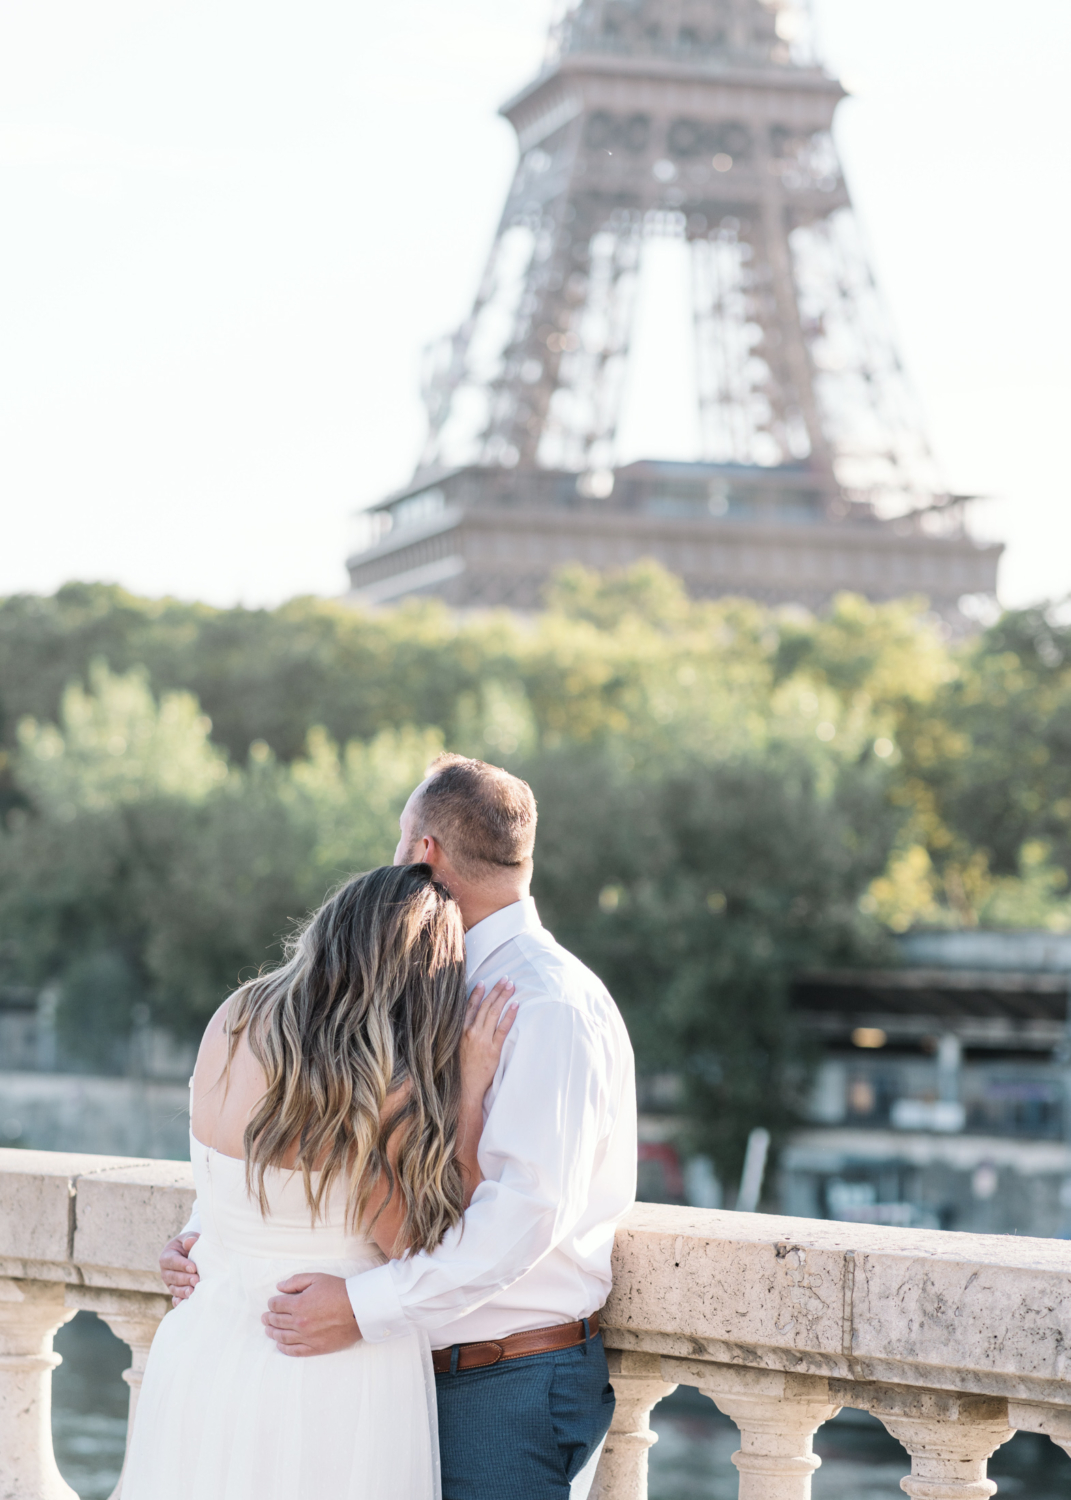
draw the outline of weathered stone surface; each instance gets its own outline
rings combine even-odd
[[[958,1403],[960,1407],[954,1417],[878,1413],[890,1434],[903,1444],[912,1457],[911,1475],[901,1481],[901,1489],[917,1500],[986,1500],[997,1492],[997,1485],[986,1476],[988,1460],[996,1449],[1015,1435],[1008,1422],[1007,1403],[978,1401],[976,1410],[971,1409],[972,1397]]]
[[[69,1284],[64,1290],[64,1302],[66,1307],[95,1313],[104,1319],[121,1318],[149,1320],[156,1324],[172,1309],[172,1298],[165,1292],[153,1293]]]
[[[97,1173],[129,1169],[130,1159],[83,1154],[3,1149],[0,1153],[0,1257],[36,1261],[67,1261],[69,1254],[75,1186],[80,1179]]]
[[[623,1223],[615,1248],[615,1283],[603,1319],[608,1345],[845,1378],[898,1382],[1044,1400],[1070,1401],[1065,1385],[1071,1363],[1071,1248],[1065,1242],[832,1223],[641,1204]]]
[[[658,1362],[661,1379],[702,1389],[710,1395],[715,1389],[727,1395],[752,1396],[830,1404],[833,1400],[831,1393],[837,1383],[824,1378],[772,1369],[662,1356]],[[642,1355],[631,1355],[633,1359],[646,1357]],[[842,1399],[838,1397],[838,1404],[846,1404]]]
[[[616,1399],[615,1411],[591,1491],[590,1500],[647,1500],[648,1449],[657,1441],[657,1435],[651,1431],[649,1419],[652,1408],[676,1388],[660,1378],[658,1356],[611,1351],[608,1362]]]
[[[941,1235],[941,1243],[917,1252],[890,1242],[878,1253],[858,1253],[852,1312],[852,1355],[861,1360],[908,1363],[917,1368],[957,1366],[1011,1378],[1016,1389],[1026,1389],[1029,1380],[1066,1381],[1071,1370],[1071,1252],[1064,1242],[996,1237]]]
[[[1071,1444],[1071,1407],[1057,1407],[1025,1404],[1012,1401],[1007,1404],[1010,1424],[1016,1429],[1043,1433],[1052,1437],[1064,1446]]]
[[[63,1288],[47,1281],[0,1279],[0,1496],[5,1500],[78,1500],[73,1490],[61,1479],[52,1450],[50,1415],[52,1370],[60,1361],[52,1351],[53,1333],[75,1314],[64,1306]]]
[[[841,1356],[843,1340],[845,1249],[835,1236],[814,1236],[811,1222],[640,1203],[619,1228],[614,1259],[614,1287],[604,1315],[607,1325],[631,1332],[659,1331],[719,1345],[732,1344]]]
[[[128,1289],[153,1294],[163,1293],[156,1263],[160,1248],[186,1220],[194,1196],[191,1165],[180,1162],[133,1162],[127,1158],[0,1149],[0,1274]]]
[[[898,1229],[640,1204],[627,1216],[616,1236],[613,1289],[601,1320],[622,1405],[598,1493],[643,1498],[648,1406],[677,1381],[707,1390],[743,1427],[740,1467],[750,1495],[776,1482],[785,1500],[805,1497],[813,1464],[809,1435],[827,1412],[843,1404],[872,1410],[910,1446],[915,1462],[908,1491],[921,1497],[989,1495],[984,1456],[1012,1429],[1029,1426],[1071,1449],[1071,1247],[1065,1242]],[[0,1277],[8,1278],[8,1316],[31,1293],[57,1324],[73,1307],[93,1308],[132,1344],[132,1391],[154,1326],[167,1307],[156,1263],[159,1250],[186,1220],[194,1193],[189,1163],[0,1150]]]
[[[180,1229],[188,1217],[194,1197],[192,1169],[188,1163],[156,1161],[80,1178],[77,1184],[75,1232],[73,1238],[73,1257],[88,1284],[98,1286],[144,1286],[144,1290],[159,1290],[158,1258],[161,1246]]]
[[[614,1287],[603,1317],[609,1347],[815,1376],[933,1387],[1070,1405],[1071,1249],[1065,1242],[887,1228],[640,1204],[630,1213],[617,1234]],[[0,1150],[0,1271],[159,1295],[158,1248],[185,1222],[194,1193],[189,1163]]]

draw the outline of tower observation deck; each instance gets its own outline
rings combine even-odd
[[[554,23],[544,70],[501,110],[518,134],[519,162],[472,311],[460,328],[429,351],[425,376],[428,436],[412,482],[363,513],[364,545],[348,560],[353,596],[377,603],[429,592],[459,606],[537,607],[553,568],[571,560],[602,569],[653,556],[682,577],[696,598],[735,594],[820,608],[843,588],[881,599],[920,593],[950,616],[962,595],[994,595],[1000,546],[973,541],[965,526],[965,498],[948,494],[940,479],[866,259],[830,129],[844,88],[811,57],[799,28],[805,18],[786,0],[579,0]],[[691,463],[653,459],[621,465],[617,438],[644,243],[657,235],[682,240],[689,260],[701,453]]]

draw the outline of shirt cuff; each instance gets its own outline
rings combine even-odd
[[[179,1231],[177,1238],[184,1238],[189,1235],[194,1234],[199,1236],[202,1232],[202,1227],[198,1205],[195,1200],[188,1223]]]
[[[376,1343],[411,1332],[411,1328],[405,1316],[387,1264],[358,1274],[347,1279],[346,1286],[351,1305],[362,1336],[367,1342]]]

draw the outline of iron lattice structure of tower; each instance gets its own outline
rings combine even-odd
[[[993,593],[999,548],[978,548],[963,531],[962,505],[943,492],[863,251],[830,128],[844,90],[808,53],[798,34],[802,15],[785,0],[578,0],[555,21],[544,70],[501,110],[518,134],[518,165],[472,312],[460,329],[429,352],[425,381],[429,436],[412,484],[372,510],[364,549],[349,561],[354,590],[370,599],[433,590],[459,603],[535,604],[553,564],[574,558],[602,567],[653,554],[676,569],[696,594],[741,593],[818,605],[847,586],[878,597],[921,590],[948,610],[963,593]],[[702,453],[693,464],[641,463],[615,469],[617,434],[643,245],[653,235],[684,241],[690,264]]]

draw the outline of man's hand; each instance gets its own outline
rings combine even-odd
[[[296,1275],[277,1285],[281,1295],[269,1299],[269,1312],[261,1316],[269,1337],[275,1340],[280,1352],[288,1356],[301,1357],[335,1352],[353,1345],[361,1338],[343,1278],[317,1273]]]
[[[186,1236],[173,1238],[164,1248],[159,1258],[161,1275],[172,1297],[172,1305],[176,1306],[191,1295],[199,1280],[197,1265],[187,1257],[200,1235],[195,1233]]]

